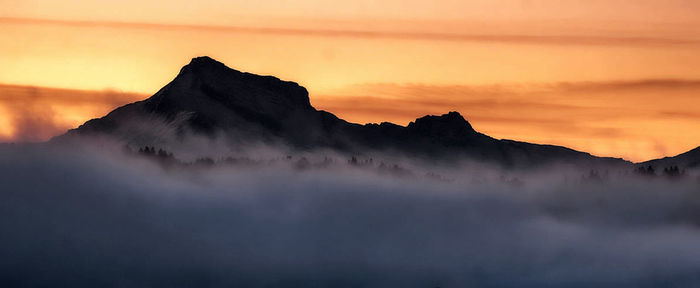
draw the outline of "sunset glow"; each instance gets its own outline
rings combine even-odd
[[[258,288],[317,287],[584,287],[611,288],[700,287],[700,102],[700,0],[190,0],[0,0],[0,248],[0,287],[235,287]]]
[[[149,1],[122,1],[118,4],[101,1],[4,0],[0,20],[0,141],[43,141],[124,104],[146,98],[168,83],[193,56],[208,55],[236,69],[298,82],[309,90],[312,104],[350,121],[362,123],[388,121],[403,125],[422,115],[460,111],[477,130],[494,137],[561,145],[603,156],[623,157],[635,161],[674,155],[696,147],[700,142],[700,25],[696,17],[700,6],[692,1],[581,1],[573,3],[549,0],[455,1],[357,1],[342,4],[324,1],[275,1],[252,4],[247,1],[203,1],[195,2]]]

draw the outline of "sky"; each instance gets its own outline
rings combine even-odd
[[[361,0],[342,3],[316,0],[282,1],[164,1],[0,0],[0,119],[0,141],[42,141],[129,102],[144,99],[169,82],[193,56],[208,55],[238,70],[274,76],[300,83],[309,90],[312,105],[350,121],[362,123],[388,121],[404,125],[425,114],[440,114],[455,110],[463,114],[476,130],[494,137],[565,146],[603,156],[613,156],[638,161],[678,154],[700,145],[700,57],[700,2],[687,0],[589,1],[520,0],[474,1]]]

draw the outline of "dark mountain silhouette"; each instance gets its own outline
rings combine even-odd
[[[526,167],[561,162],[581,165],[628,164],[620,159],[595,157],[589,154],[558,146],[533,144],[508,140],[498,140],[478,132],[456,111],[438,116],[424,116],[405,126],[388,123],[361,125],[347,122],[326,111],[316,110],[310,103],[307,90],[295,83],[284,81],[271,76],[262,76],[236,71],[209,57],[197,57],[181,69],[176,78],[150,98],[120,107],[101,118],[91,120],[51,141],[62,141],[81,136],[105,135],[138,145],[145,145],[183,140],[192,135],[222,138],[235,145],[258,143],[287,146],[298,150],[332,149],[345,153],[366,153],[370,151],[391,152],[406,156],[438,161],[459,159],[463,157],[499,164],[508,167]]]
[[[650,166],[654,168],[655,170],[660,171],[665,168],[672,167],[678,167],[681,169],[700,169],[700,146],[687,152],[671,157],[667,157],[659,159],[652,160],[645,162],[639,163],[640,166],[646,167]]]

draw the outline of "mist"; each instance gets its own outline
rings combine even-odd
[[[387,156],[414,173],[409,178],[355,167],[338,155],[330,155],[337,164],[322,168],[301,169],[283,153],[261,148],[253,157],[260,165],[165,166],[135,153],[124,152],[119,145],[104,144],[70,148],[48,145],[7,145],[0,147],[0,287],[474,287],[695,287],[700,281],[700,246],[696,245],[700,235],[700,183],[694,174],[678,180],[648,179],[612,169],[602,181],[593,181],[580,171],[557,169],[529,173],[466,165],[462,167],[421,167],[414,162]],[[431,171],[441,174],[440,178],[422,176]]]

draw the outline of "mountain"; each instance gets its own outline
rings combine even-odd
[[[667,157],[659,159],[652,160],[645,162],[639,163],[639,166],[652,166],[655,170],[659,171],[664,168],[672,167],[673,166],[677,166],[681,169],[700,169],[700,146],[687,152],[671,157]]]
[[[224,140],[229,145],[253,145],[257,143],[272,145],[282,145],[298,150],[331,149],[342,153],[365,154],[372,152],[390,152],[405,156],[435,161],[454,160],[466,157],[478,161],[493,163],[508,167],[527,167],[558,163],[565,163],[589,166],[615,164],[625,165],[629,163],[620,159],[595,157],[589,154],[558,146],[533,144],[509,140],[499,140],[477,132],[458,111],[436,116],[423,116],[405,126],[388,123],[360,125],[343,120],[328,112],[317,110],[311,105],[307,90],[300,85],[270,76],[261,76],[234,70],[209,57],[197,57],[184,67],[174,79],[150,98],[120,107],[101,118],[91,120],[59,137],[52,140],[56,142],[88,136],[110,136],[133,145],[170,145],[195,137]]]

